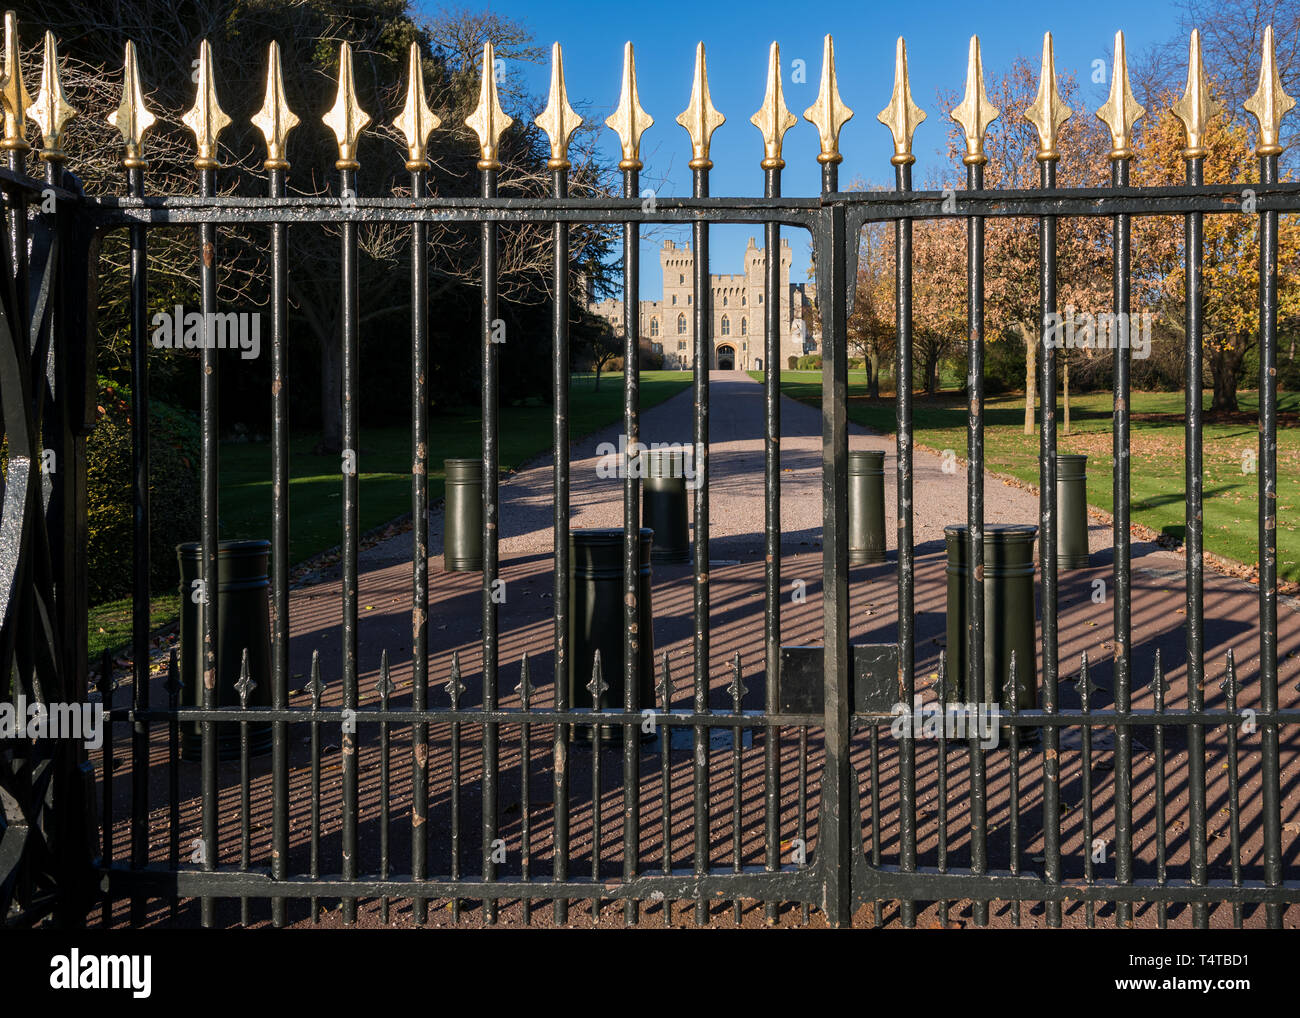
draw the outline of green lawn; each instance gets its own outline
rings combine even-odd
[[[1204,426],[1204,529],[1206,550],[1242,563],[1257,563],[1258,474],[1243,472],[1243,453],[1258,454],[1258,425],[1248,417],[1258,412],[1255,392],[1239,393],[1242,420],[1208,423]],[[1184,526],[1184,466],[1183,395],[1179,393],[1133,393],[1131,403],[1131,515],[1133,522],[1182,538]],[[1088,497],[1090,504],[1109,512],[1113,510],[1111,468],[1112,396],[1108,393],[1093,393],[1071,397],[1071,435],[1059,434],[1058,451],[1088,454]],[[985,398],[985,460],[987,469],[1038,485],[1038,439],[1023,435],[1024,395]],[[1300,580],[1300,427],[1281,427],[1278,434],[1279,575],[1286,580]],[[963,460],[966,453],[966,407],[957,396],[928,399],[917,395],[913,413],[915,442],[937,451],[952,449]],[[851,372],[849,417],[854,422],[892,436],[896,427],[896,408],[892,397],[869,402],[862,373]],[[788,396],[820,406],[820,372],[782,372],[782,389]],[[1278,397],[1281,411],[1293,414],[1300,409],[1300,393],[1283,393]],[[1063,407],[1058,407],[1058,431],[1063,425]],[[1205,393],[1207,411],[1211,394]]]
[[[341,543],[342,495],[340,456],[312,454],[318,435],[303,432],[290,439],[290,561],[295,564]],[[222,442],[220,470],[220,539],[271,537],[271,450],[268,442],[244,443]],[[411,443],[409,426],[363,430],[358,459],[360,486],[360,530],[365,533],[409,512],[411,495]],[[513,469],[551,448],[552,406],[537,400],[501,409],[499,459],[503,471]],[[431,416],[429,494],[431,500],[442,498],[444,482],[443,459],[480,455],[481,414],[476,409]],[[570,433],[575,439],[614,423],[622,417],[622,373],[603,374],[597,391],[593,374],[573,375],[570,402]],[[130,599],[93,607],[88,623],[91,657],[126,644],[130,638]],[[646,371],[640,375],[640,406],[645,410],[662,402],[691,385],[690,372]],[[171,623],[178,613],[175,594],[155,597],[152,616],[155,627]]]

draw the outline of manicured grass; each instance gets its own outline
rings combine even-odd
[[[1254,392],[1239,393],[1241,416],[1234,420],[1208,421],[1203,428],[1205,546],[1207,551],[1250,565],[1258,562],[1258,479],[1250,459],[1258,453],[1257,398]],[[1185,519],[1183,395],[1179,393],[1132,393],[1130,514],[1133,522],[1183,538]],[[1090,393],[1071,397],[1071,435],[1059,434],[1059,452],[1088,454],[1088,501],[1108,513],[1113,510],[1111,462],[1112,446],[1112,396],[1108,393]],[[1023,434],[1024,395],[985,398],[985,460],[987,469],[1038,485],[1038,438]],[[1282,579],[1300,579],[1300,428],[1285,425],[1278,430],[1278,569]],[[951,449],[963,460],[966,453],[966,406],[957,396],[928,399],[917,395],[913,412],[915,441],[936,451]],[[896,427],[896,405],[891,397],[872,402],[865,397],[865,378],[850,375],[849,417],[854,422],[892,436]],[[782,372],[782,389],[788,396],[820,406],[821,380],[818,372]],[[1279,396],[1280,411],[1288,415],[1300,410],[1300,394],[1284,393]],[[1064,425],[1063,407],[1058,405],[1058,432]],[[1210,394],[1204,396],[1207,412]]]
[[[304,432],[290,439],[290,561],[295,564],[341,543],[342,495],[340,456],[312,453],[319,436]],[[359,511],[362,534],[410,512],[411,494],[411,443],[409,426],[363,429],[357,459],[360,487]],[[241,443],[223,442],[220,455],[220,539],[271,537],[271,450],[268,442]],[[550,449],[553,414],[551,405],[538,400],[500,409],[499,454],[502,471],[513,469]],[[443,459],[480,455],[481,415],[476,408],[434,415],[430,422],[429,498],[434,501],[444,495]],[[623,394],[621,373],[604,373],[597,391],[593,374],[574,374],[570,394],[570,434],[575,440],[621,419]],[[88,622],[91,655],[122,646],[130,639],[130,599],[92,608]],[[642,410],[659,404],[691,385],[690,372],[646,371],[639,378]],[[176,597],[170,594],[154,599],[153,620],[156,627],[167,624],[177,616]]]

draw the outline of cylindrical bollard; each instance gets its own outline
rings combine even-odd
[[[653,562],[676,563],[690,562],[690,539],[685,468],[687,459],[683,448],[648,449],[642,455],[642,512],[644,525],[653,531],[651,558]]]
[[[595,703],[590,688],[596,650],[600,651],[603,683],[608,687],[601,696],[605,710],[622,710],[624,703],[624,640],[623,553],[624,531],[620,528],[571,530],[570,541],[569,659],[567,673],[570,705],[576,709],[592,709]],[[636,703],[639,710],[654,707],[654,651],[650,556],[652,530],[640,529],[638,629],[640,645]],[[622,731],[607,729],[603,735],[607,741],[622,741]],[[576,737],[590,740],[591,732],[574,726]]]
[[[1034,544],[1038,527],[1024,524],[986,525],[984,536],[984,689],[971,689],[967,661],[967,528],[966,524],[945,526],[947,554],[947,641],[946,656],[950,694],[973,704],[999,704],[1004,712],[1010,707],[1004,692],[1008,681],[1012,651],[1016,660],[1016,706],[1023,711],[1037,708],[1037,678],[1035,634]]]
[[[265,540],[220,541],[217,560],[217,631],[214,642],[217,656],[216,707],[239,707],[240,701],[238,690],[243,652],[247,649],[250,678],[254,684],[247,701],[249,707],[270,708],[272,677],[270,640],[269,573],[270,542]],[[180,576],[180,707],[203,708],[203,604],[194,596],[201,571],[201,543],[194,542],[177,545]],[[202,722],[185,722],[180,724],[180,750],[183,760],[199,760],[201,753]],[[237,759],[240,752],[240,726],[236,723],[217,725],[218,759]],[[270,723],[249,723],[249,744],[251,753],[263,753],[270,749],[271,727]]]
[[[483,567],[482,516],[483,474],[481,459],[473,458],[444,459],[445,485],[444,537],[444,570],[449,571],[481,571]]]
[[[848,454],[848,484],[849,560],[851,564],[876,563],[885,561],[884,452],[871,450],[850,450]]]
[[[1086,454],[1057,454],[1057,512],[1056,523],[1057,545],[1057,564],[1059,569],[1086,568],[1089,564],[1086,477]]]

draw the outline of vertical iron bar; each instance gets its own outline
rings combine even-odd
[[[552,381],[554,408],[553,429],[553,451],[554,659],[554,702],[557,712],[570,709],[568,688],[570,565],[569,545],[570,443],[569,414],[570,384],[569,310],[569,225],[558,221],[553,226],[553,256]],[[568,879],[569,849],[569,743],[571,728],[566,724],[556,724],[552,749],[553,773],[553,879],[558,883]],[[552,169],[553,196],[564,199],[568,194],[568,169],[562,166]],[[567,923],[568,900],[560,896],[553,901],[553,919],[558,926]]]
[[[1081,710],[1084,719],[1081,725],[1081,766],[1083,847],[1085,884],[1092,884],[1094,880],[1093,853],[1094,848],[1093,841],[1094,821],[1092,779],[1092,739],[1091,694],[1094,688],[1090,681],[1088,657],[1086,650],[1081,653],[1080,674],[1077,686],[1081,702]],[[1085,921],[1088,929],[1095,928],[1096,906],[1090,897],[1085,903]]]
[[[319,716],[323,687],[320,675],[319,650],[313,650],[311,667],[310,690],[312,705],[312,717],[310,723],[310,756],[311,760],[310,781],[310,851],[309,872],[312,879],[318,879],[320,871],[320,854],[321,816],[320,803],[321,781],[320,752],[320,723]],[[316,925],[319,921],[319,899],[313,896],[310,900],[311,908],[311,922]]]
[[[1227,653],[1227,666],[1225,679],[1221,687],[1225,693],[1227,711],[1234,716],[1227,725],[1228,779],[1230,826],[1231,875],[1233,886],[1238,888],[1242,883],[1240,804],[1239,785],[1238,729],[1235,716],[1237,708],[1237,688],[1234,650],[1229,646]],[[1243,905],[1235,901],[1232,908],[1234,928],[1242,929],[1243,917]]]
[[[623,880],[634,880],[638,867],[639,769],[638,732],[630,720],[639,707],[638,696],[641,648],[646,638],[639,630],[641,577],[640,560],[640,474],[639,347],[640,310],[639,305],[639,224],[627,221],[623,227],[624,395],[624,428],[627,444],[627,459],[625,463],[623,520],[624,524],[624,624],[623,707],[626,715],[621,731],[623,738]],[[636,198],[640,172],[635,168],[624,169],[624,197]],[[636,925],[639,917],[639,903],[629,896],[624,902],[624,925]]]
[[[379,827],[380,839],[380,880],[387,880],[390,870],[390,724],[387,717],[392,686],[390,678],[388,652],[385,648],[381,653],[381,661],[379,685],[381,718],[379,728],[380,773],[379,777],[380,811]],[[390,901],[388,895],[383,895],[380,902],[381,924],[388,925]]]
[[[1130,215],[1121,213],[1113,217],[1113,309],[1117,317],[1110,331],[1114,347],[1113,412],[1113,447],[1114,641],[1113,695],[1116,714],[1127,714],[1131,707],[1131,594],[1130,533],[1130,357],[1127,328],[1118,323],[1126,321],[1130,308]],[[1116,725],[1114,758],[1115,880],[1121,885],[1133,882],[1132,833],[1132,731],[1129,725]],[[1114,158],[1111,164],[1111,184],[1116,188],[1129,186],[1129,158]],[[1116,926],[1131,927],[1131,905],[1128,901],[1116,901]]]
[[[531,807],[530,788],[531,756],[530,723],[525,719],[520,726],[520,776],[521,880],[526,884],[530,881],[531,853]],[[516,691],[520,694],[523,716],[527,718],[531,709],[531,690],[528,653],[525,649],[521,663],[521,679]],[[521,901],[524,925],[530,925],[533,901],[525,896]]]
[[[1039,560],[1042,577],[1043,671],[1042,700],[1045,713],[1056,713],[1059,708],[1058,569],[1056,558],[1057,470],[1055,338],[1050,345],[1046,340],[1047,317],[1056,313],[1057,293],[1057,221],[1055,216],[1039,217],[1040,334],[1042,338],[1042,423],[1040,429],[1040,523]],[[1049,887],[1061,883],[1060,780],[1060,728],[1049,724],[1043,728],[1043,804],[1044,878]],[[1046,190],[1056,187],[1056,157],[1039,159],[1040,186]],[[1048,927],[1060,928],[1062,916],[1061,903],[1052,899],[1045,903]]]
[[[665,720],[660,733],[660,751],[662,822],[662,872],[666,877],[672,873],[672,834],[671,727],[667,722],[671,715],[673,695],[673,684],[667,650],[662,653],[659,693]],[[671,926],[672,910],[672,899],[665,897],[663,904],[664,927]]]
[[[271,227],[272,453],[272,593],[273,605],[271,702],[274,709],[288,708],[289,656],[289,442],[286,321],[287,317],[287,225],[277,222]],[[277,720],[272,727],[272,878],[283,881],[288,875],[289,837],[289,731],[287,722]],[[268,170],[268,194],[273,199],[283,198],[285,191],[285,170],[279,167]],[[279,928],[285,924],[286,899],[278,896],[272,899],[272,923]]]
[[[901,701],[910,706],[914,703],[914,572],[912,406],[912,221],[907,219],[896,220],[896,320],[897,324],[896,375],[897,405],[897,475],[899,659],[899,689]],[[899,746],[900,772],[900,867],[905,874],[916,869],[915,760],[915,740],[903,739]],[[896,162],[896,187],[901,193],[911,190],[911,160]],[[914,925],[914,904],[909,900],[902,903],[902,916],[905,927]]]
[[[1203,214],[1198,212],[1185,215],[1185,326],[1187,355],[1185,377],[1185,522],[1187,709],[1199,712],[1204,705],[1203,490],[1202,400]],[[1204,884],[1208,879],[1205,824],[1206,818],[1205,732],[1202,724],[1193,724],[1187,730],[1189,816],[1189,838],[1192,884]],[[1203,157],[1186,160],[1186,182],[1193,187],[1203,186]],[[1192,904],[1193,925],[1200,929],[1208,928],[1208,911],[1204,903]]]
[[[252,686],[249,668],[247,648],[243,648],[241,659],[241,671],[239,683],[240,707],[239,736],[240,855],[238,868],[242,872],[248,872],[251,852],[249,733],[246,715],[248,694]],[[240,896],[240,925],[246,928],[249,924],[249,898],[245,895]]]
[[[984,675],[984,592],[983,577],[984,481],[983,386],[983,313],[984,223],[980,216],[967,217],[968,350],[967,493],[967,544],[968,580],[966,592],[966,659],[968,674],[967,697],[978,705],[998,702],[998,677]],[[978,735],[969,741],[971,784],[971,871],[978,876],[987,872],[987,816],[986,755]],[[983,188],[983,162],[967,162],[967,189],[974,191]],[[988,902],[978,899],[972,904],[975,924],[982,927],[988,922]]]
[[[1270,714],[1278,709],[1277,630],[1277,344],[1278,278],[1278,213],[1274,210],[1260,212],[1260,286],[1259,423],[1258,552],[1260,627],[1259,697],[1261,710]],[[1265,885],[1273,888],[1282,882],[1279,747],[1279,724],[1274,718],[1260,726],[1263,853]],[[1276,184],[1278,177],[1278,155],[1260,155],[1260,176],[1262,185]],[[1282,928],[1283,906],[1271,902],[1265,907],[1268,928]]]
[[[765,441],[764,477],[765,589],[765,704],[768,715],[778,713],[781,625],[780,589],[781,585],[781,415],[780,411],[781,343],[780,224],[769,221],[765,226],[764,337],[764,369]],[[780,727],[770,725],[764,729],[765,869],[772,873],[780,869]],[[779,165],[765,169],[765,196],[773,200],[781,196],[781,169]],[[768,901],[765,908],[765,919],[772,924],[777,918],[777,901]]]
[[[497,284],[498,224],[484,221],[481,228],[482,300],[481,344],[482,410],[481,434],[483,467],[482,520],[483,565],[481,609],[482,635],[482,706],[485,711],[495,710],[497,705],[498,635],[498,610],[496,584],[498,576],[498,412],[497,343],[493,340],[497,330]],[[495,880],[496,867],[492,857],[497,828],[498,723],[485,721],[482,728],[482,872],[485,883]],[[481,191],[484,198],[495,198],[497,190],[497,169],[482,169]],[[496,898],[484,897],[483,902],[485,923],[495,923],[497,915]]]
[[[343,706],[346,720],[359,706],[358,673],[358,647],[359,461],[360,440],[358,414],[359,385],[357,225],[354,220],[342,223],[341,284],[342,367],[343,517],[342,608],[343,620]],[[359,734],[355,723],[343,724],[341,736],[342,797],[341,876],[344,881],[355,881],[358,871],[357,831],[359,807],[358,792],[358,768]],[[356,170],[342,167],[339,180],[341,196],[356,195]],[[342,902],[344,925],[355,924],[357,899],[348,895]]]
[[[694,623],[694,707],[698,715],[709,711],[710,658],[709,529],[709,474],[708,465],[710,372],[712,365],[711,332],[711,282],[709,258],[709,226],[703,219],[693,223],[694,261],[693,269],[694,317],[694,454],[695,458],[693,619]],[[698,878],[707,872],[710,864],[709,755],[709,728],[697,724],[694,729],[694,773],[693,777],[694,833],[694,873]],[[693,197],[709,198],[708,170],[698,167],[693,170]],[[708,924],[708,902],[701,898],[696,901],[695,918],[697,926]]]
[[[743,801],[742,766],[742,741],[746,730],[738,727],[732,727],[732,872],[739,875],[742,870],[741,828]],[[733,683],[731,689],[733,715],[742,715],[742,699],[744,691],[742,680],[741,654],[736,650],[733,661]],[[742,909],[740,897],[733,900],[733,920],[738,927],[741,921]]]
[[[1020,727],[1014,723],[1019,713],[1017,690],[1017,661],[1014,649],[1010,654],[1008,682],[1004,688],[1012,722],[1010,730],[1008,790],[1009,806],[1009,870],[1014,877],[1020,874],[1020,772],[1019,763],[1020,741]],[[1011,901],[1011,915],[1013,927],[1021,926],[1021,901],[1018,895]]]
[[[428,475],[429,454],[428,345],[428,226],[423,222],[412,223],[412,319],[412,493],[412,704],[417,713],[428,709],[429,515]],[[412,750],[411,865],[413,882],[419,884],[427,878],[429,750],[429,724],[421,719],[412,728]],[[411,172],[412,195],[419,199],[426,194],[426,172],[419,163]],[[426,924],[428,916],[428,899],[419,894],[413,898],[413,918],[417,927]]]
[[[210,711],[217,706],[217,630],[218,580],[219,446],[218,363],[215,350],[205,335],[201,356],[201,576],[203,587],[201,607],[203,676],[202,707]],[[202,817],[202,868],[208,872],[216,869],[218,818],[217,757],[217,724],[205,719],[201,724]],[[199,226],[201,247],[200,272],[201,306],[205,322],[210,322],[216,310],[216,224],[208,222]],[[214,192],[215,170],[203,167],[200,171],[200,197],[211,198]],[[201,923],[206,929],[215,922],[215,903],[211,896],[201,898]]]

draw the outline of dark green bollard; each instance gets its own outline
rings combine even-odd
[[[592,709],[594,700],[588,686],[591,681],[596,650],[600,651],[603,681],[607,687],[601,699],[606,710],[623,710],[624,699],[623,529],[588,529],[570,531],[569,661],[568,665],[569,701],[574,709]],[[654,653],[650,555],[652,530],[640,529],[640,569],[638,631],[641,636],[636,700],[638,709],[654,708]],[[622,730],[607,728],[603,735],[607,741],[622,741]],[[576,737],[590,740],[591,732],[574,725]]]
[[[967,526],[963,524],[945,527],[947,554],[947,639],[946,662],[953,698],[979,704],[998,703],[1005,714],[1009,706],[1004,691],[1008,680],[1012,651],[1016,659],[1016,705],[1021,711],[1037,708],[1037,682],[1035,632],[1034,544],[1038,527],[1020,524],[986,525],[984,536],[984,690],[970,689],[966,655],[967,625]],[[1027,738],[1030,730],[1022,729]]]
[[[690,559],[690,538],[684,449],[679,448],[647,449],[642,455],[642,512],[644,525],[653,531],[651,558],[653,562],[676,563],[688,563]]]
[[[1089,564],[1088,526],[1087,521],[1086,454],[1057,454],[1057,569],[1087,568]]]
[[[220,541],[217,565],[217,676],[216,703],[217,707],[239,707],[240,699],[236,687],[240,677],[242,654],[247,649],[250,678],[255,684],[248,698],[248,707],[270,708],[272,679],[268,564],[271,544],[265,540]],[[201,543],[193,542],[177,545],[180,576],[180,707],[197,708],[203,707],[203,605],[194,599],[195,583],[201,576]],[[200,760],[202,722],[186,722],[180,724],[180,749],[183,760]],[[218,757],[223,760],[239,758],[240,732],[238,723],[217,725]],[[249,751],[256,754],[270,750],[271,724],[249,723]]]
[[[481,458],[445,459],[444,566],[445,571],[481,571],[483,567],[482,516],[483,475]]]
[[[849,560],[851,564],[876,563],[885,561],[884,451],[851,450],[848,455],[848,484]]]

